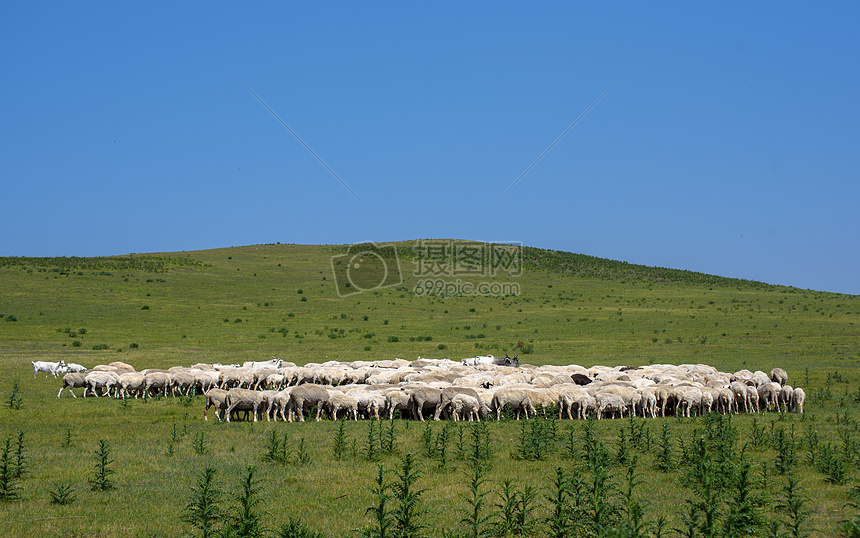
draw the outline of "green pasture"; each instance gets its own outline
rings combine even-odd
[[[379,464],[395,470],[406,453],[416,454],[423,474],[419,480],[430,536],[459,533],[465,505],[467,463],[456,457],[452,439],[445,465],[425,452],[425,424],[397,420],[397,450],[368,462],[364,449],[369,423],[346,423],[347,449],[343,459],[335,461],[332,448],[338,424],[330,421],[300,424],[203,422],[201,398],[120,402],[107,399],[56,398],[59,380],[32,376],[31,360],[64,360],[89,366],[123,360],[139,369],[209,362],[233,363],[277,357],[297,363],[427,357],[457,359],[479,354],[516,355],[529,364],[623,365],[705,363],[725,371],[787,369],[791,385],[805,387],[808,396],[805,416],[769,414],[733,417],[738,451],[752,462],[767,519],[785,519],[777,506],[785,478],[774,470],[774,433],[794,431],[798,464],[793,469],[808,499],[807,532],[819,537],[839,535],[839,522],[858,512],[847,506],[860,459],[860,444],[857,440],[860,379],[860,298],[636,265],[559,252],[524,248],[522,275],[486,277],[486,281],[517,283],[521,292],[516,296],[480,297],[417,296],[413,291],[420,278],[410,243],[397,244],[402,284],[343,297],[337,294],[331,258],[348,253],[347,246],[262,245],[182,253],[144,254],[106,258],[0,258],[0,449],[9,437],[13,449],[22,431],[26,465],[15,500],[0,501],[0,525],[9,536],[181,536],[193,531],[181,518],[200,470],[212,464],[223,489],[232,493],[248,464],[260,471],[265,524],[274,530],[293,516],[328,536],[356,536],[355,529],[371,523],[364,511],[374,502],[370,490]],[[521,487],[548,488],[558,467],[588,477],[581,458],[565,456],[571,433],[580,443],[583,423],[560,421],[552,451],[540,462],[513,458],[521,439],[521,424],[506,421],[488,426],[494,449],[486,485],[490,512],[506,477]],[[701,418],[642,420],[651,437],[652,449],[636,446],[642,482],[635,495],[647,504],[646,521],[665,515],[675,528],[686,500],[694,498],[682,469],[659,471],[656,445],[663,422],[669,425],[675,454],[705,426]],[[92,492],[87,481],[95,463],[93,454],[102,438],[112,448],[114,490]],[[309,459],[307,464],[264,461],[272,431],[295,452],[303,438]],[[820,448],[841,455],[846,472],[839,484],[820,469],[807,439],[818,435]],[[627,421],[601,421],[594,426],[607,449],[615,455]],[[64,506],[49,504],[49,492],[62,480],[74,485],[76,501]],[[625,466],[612,464],[613,481],[621,489]],[[446,425],[436,422],[429,426],[436,437]],[[544,500],[533,517],[545,517]],[[9,408],[13,395],[21,408]]]

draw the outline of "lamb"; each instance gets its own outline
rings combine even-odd
[[[629,414],[635,414],[635,410],[641,401],[641,394],[636,389],[620,385],[616,383],[616,384],[607,385],[601,388],[600,392],[616,394],[622,398],[628,410]]]
[[[192,390],[196,389],[195,378],[194,374],[184,371],[172,373],[172,395],[176,396],[177,390],[180,395],[190,396]]]
[[[454,395],[450,403],[452,416],[456,422],[462,415],[464,419],[480,421],[480,417],[485,411],[482,407],[480,400],[476,397],[471,396],[465,393]]]
[[[252,386],[253,390],[260,390],[261,384],[264,388],[267,386],[267,379],[270,375],[278,373],[276,368],[260,368],[253,371],[254,381]]]
[[[293,388],[292,387],[288,387],[278,392],[271,403],[269,410],[274,416],[275,421],[277,421],[277,416],[280,415],[282,420],[287,421],[286,412],[289,408],[290,394]]]
[[[690,417],[691,410],[694,408],[701,409],[702,399],[702,391],[696,387],[686,386],[676,388],[675,395],[678,401],[677,412],[680,412],[682,416]]]
[[[434,420],[439,420],[444,410],[445,412],[451,404],[454,397],[460,394],[465,394],[478,400],[478,395],[475,389],[466,387],[450,387],[442,390],[439,402],[436,407],[436,410],[434,414]]]
[[[379,411],[386,409],[386,400],[383,394],[376,390],[371,390],[364,386],[356,386],[356,388],[347,389],[346,393],[353,397],[357,400],[357,410],[368,418],[372,417],[379,420]]]
[[[747,385],[739,381],[735,381],[731,383],[730,388],[734,395],[735,399],[733,409],[737,415],[741,410],[741,405],[743,405],[743,412],[749,412],[749,397],[747,391]]]
[[[730,388],[724,388],[720,390],[718,400],[717,399],[718,404],[717,408],[719,413],[725,414],[729,414],[732,412],[734,399],[734,394]]]
[[[747,399],[749,402],[749,412],[759,412],[759,394],[758,390],[755,386],[749,385],[746,388],[747,395]]]
[[[641,396],[640,409],[641,409],[643,418],[646,418],[649,414],[652,418],[656,418],[657,414],[657,406],[656,387],[646,387],[640,391]]]
[[[85,388],[87,385],[86,376],[82,373],[67,373],[62,377],[63,384],[57,395],[59,399],[63,389],[68,388],[69,393],[75,398],[77,398],[71,389],[76,388]]]

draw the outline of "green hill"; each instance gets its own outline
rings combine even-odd
[[[856,513],[846,508],[860,457],[857,435],[860,413],[860,298],[625,263],[569,253],[527,248],[515,252],[478,243],[441,241],[403,242],[384,250],[344,246],[261,245],[190,252],[145,254],[99,258],[0,258],[0,391],[5,409],[0,429],[0,509],[8,536],[185,536],[193,530],[183,510],[205,465],[216,468],[222,508],[233,507],[240,477],[251,464],[259,470],[262,520],[274,530],[296,517],[328,536],[356,536],[369,519],[374,481],[382,464],[390,482],[406,454],[417,457],[429,536],[462,536],[471,444],[492,449],[485,483],[487,515],[527,490],[534,494],[530,516],[536,524],[551,514],[552,480],[563,472],[581,486],[577,498],[586,504],[601,472],[612,485],[608,501],[620,507],[629,476],[639,485],[635,497],[646,501],[645,521],[682,529],[692,499],[705,499],[695,477],[703,454],[720,465],[722,501],[707,504],[727,519],[739,494],[733,480],[745,460],[752,466],[754,494],[767,501],[760,509],[766,522],[790,521],[782,508],[788,468],[802,482],[809,518],[800,529],[816,536],[837,536],[840,521]],[[785,368],[793,385],[808,389],[806,413],[556,422],[549,416],[532,421],[482,421],[479,428],[462,422],[362,421],[287,423],[202,420],[203,397],[124,399],[56,397],[60,380],[31,377],[31,360],[64,360],[89,366],[123,360],[140,369],[208,362],[234,363],[277,356],[296,363],[426,357],[455,359],[485,353],[518,355],[527,364],[636,365],[650,363],[709,363],[725,371]],[[114,491],[93,491],[94,453],[103,441],[111,448]],[[64,487],[77,499],[67,506],[48,503]],[[547,448],[542,459],[522,456],[539,445]],[[390,454],[377,452],[390,434]]]
[[[332,256],[340,263],[359,250],[348,246],[262,245],[177,253],[140,254],[99,258],[0,258],[0,352],[4,357],[30,360],[63,358],[86,365],[121,360],[140,366],[187,364],[200,361],[236,362],[275,355],[297,363],[368,359],[517,354],[530,363],[641,364],[652,362],[702,362],[732,369],[802,364],[809,360],[831,364],[860,357],[860,300],[855,296],[811,291],[671,269],[647,267],[582,255],[524,247],[519,265],[476,276],[457,274],[444,267],[418,274],[432,264],[413,248],[416,242],[396,243],[399,274],[393,257],[387,260],[392,277],[376,290],[373,279],[363,286],[372,290],[341,297],[344,275],[333,274]],[[457,293],[469,285],[486,284],[496,296],[416,295],[415,287],[442,281]],[[420,244],[482,249],[482,243],[439,241]]]

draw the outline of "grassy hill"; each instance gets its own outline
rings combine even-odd
[[[258,467],[265,523],[274,529],[296,516],[327,536],[357,536],[356,529],[369,523],[366,509],[374,503],[370,489],[380,463],[391,472],[408,452],[418,457],[430,536],[455,536],[467,495],[466,464],[457,443],[468,445],[472,429],[451,422],[426,424],[395,420],[397,443],[393,454],[368,459],[365,445],[373,440],[373,421],[344,424],[346,456],[335,462],[332,449],[339,423],[299,424],[202,421],[200,397],[138,400],[56,398],[59,380],[32,377],[31,360],[64,360],[89,366],[121,360],[140,369],[207,362],[231,363],[277,356],[296,363],[426,357],[461,358],[478,354],[515,355],[530,364],[633,365],[653,363],[709,363],[725,371],[787,369],[792,383],[809,389],[805,415],[738,415],[714,428],[711,418],[602,420],[590,425],[598,439],[589,441],[584,421],[561,421],[549,454],[538,462],[517,459],[525,435],[540,423],[493,422],[488,429],[493,452],[485,482],[488,506],[501,502],[504,482],[536,492],[532,518],[548,517],[546,503],[557,468],[590,481],[597,473],[583,464],[588,442],[603,446],[612,457],[607,468],[610,482],[622,492],[628,466],[621,463],[622,448],[639,453],[639,498],[646,502],[646,521],[666,517],[670,528],[678,528],[695,486],[688,478],[695,466],[682,464],[682,454],[706,434],[721,439],[752,466],[755,493],[766,500],[763,512],[770,522],[787,518],[777,507],[787,481],[777,468],[780,446],[796,457],[792,470],[801,481],[810,514],[804,528],[817,536],[837,536],[839,521],[855,513],[845,508],[860,459],[860,369],[860,297],[805,290],[669,269],[645,267],[570,253],[524,248],[521,262],[489,276],[435,275],[423,252],[408,242],[396,244],[399,273],[391,253],[383,252],[391,286],[358,293],[344,285],[345,263],[358,250],[345,246],[263,245],[189,252],[140,254],[102,258],[0,258],[0,394],[3,408],[0,445],[13,460],[21,439],[26,466],[16,500],[0,501],[0,520],[6,534],[17,536],[187,536],[192,527],[181,519],[195,479],[207,464],[216,467],[226,506],[248,464]],[[89,490],[99,439],[111,446],[115,488],[107,493]],[[441,278],[448,284],[511,284],[498,296],[445,296],[423,293]],[[78,500],[66,507],[49,504],[49,492],[70,484]],[[288,444],[293,463],[285,464],[263,458],[275,441]],[[672,469],[665,472],[657,464],[664,447],[672,454]],[[449,448],[444,459],[427,448],[440,445],[443,434]],[[727,514],[735,492],[713,505]],[[361,259],[363,267],[378,270],[379,258]],[[308,463],[295,463],[299,445],[306,451]]]
[[[347,246],[264,245],[167,254],[142,254],[103,258],[0,258],[0,354],[26,365],[29,360],[62,358],[87,365],[119,359],[140,366],[187,364],[199,361],[237,362],[274,355],[300,364],[338,358],[342,360],[429,357],[466,357],[480,353],[515,354],[530,363],[641,364],[652,362],[706,362],[730,369],[788,367],[811,360],[837,366],[844,360],[860,358],[860,301],[859,297],[790,288],[677,270],[646,267],[570,253],[524,248],[521,276],[498,274],[493,278],[444,277],[449,281],[513,283],[520,287],[518,296],[462,297],[421,296],[415,295],[417,261],[409,243],[397,244],[402,284],[340,298],[330,260],[347,252]]]

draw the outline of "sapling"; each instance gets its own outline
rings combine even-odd
[[[296,456],[297,456],[296,460],[299,465],[308,465],[311,461],[310,455],[305,446],[305,439],[301,438],[297,449]]]
[[[416,538],[423,535],[423,531],[428,525],[420,519],[428,512],[421,505],[421,497],[425,490],[416,488],[416,482],[421,475],[413,455],[407,452],[402,461],[400,471],[395,471],[396,479],[391,485],[393,507],[391,511],[393,536],[397,538]]]
[[[67,428],[62,441],[60,445],[61,448],[70,448],[72,445],[72,437],[73,437],[72,433],[71,428]]]
[[[377,473],[373,487],[368,488],[373,495],[375,500],[374,504],[366,509],[365,513],[371,515],[375,525],[369,525],[364,527],[359,530],[359,534],[365,538],[394,538],[393,529],[394,521],[389,507],[389,503],[392,499],[390,492],[391,488],[391,484],[387,484],[385,478],[387,472],[380,463],[377,468]]]
[[[233,508],[228,524],[234,536],[253,538],[265,536],[266,530],[262,524],[258,510],[263,501],[260,492],[260,480],[256,478],[256,467],[248,466],[240,483],[240,492],[234,496],[238,504]]]
[[[48,491],[51,504],[60,505],[67,505],[72,503],[76,500],[76,496],[74,494],[74,484],[69,481],[54,482],[54,487]]]
[[[755,491],[752,472],[752,462],[742,459],[739,465],[732,492],[729,496],[726,513],[723,520],[723,535],[729,538],[744,536],[754,534],[762,527],[764,520],[762,513],[762,507],[764,503],[762,496]]]
[[[26,453],[27,451],[24,445],[24,431],[19,430],[17,437],[17,442],[15,452],[14,472],[16,478],[22,478],[25,473],[26,457]]]
[[[489,535],[488,524],[493,515],[486,513],[485,508],[488,496],[491,492],[483,488],[487,481],[485,468],[482,462],[476,459],[471,459],[469,469],[466,473],[468,478],[467,493],[461,495],[468,505],[464,511],[464,517],[459,521],[465,525],[471,538],[481,538]]]
[[[205,438],[205,431],[200,431],[195,437],[193,443],[193,447],[196,454],[201,455],[205,455],[208,451]]]
[[[15,410],[20,410],[23,404],[23,400],[20,394],[20,389],[18,381],[14,381],[12,386],[12,390],[10,394],[7,398],[7,403],[9,408]]]
[[[115,471],[108,466],[115,461],[110,458],[111,449],[106,440],[100,439],[98,447],[94,453],[96,461],[93,472],[88,480],[93,491],[107,491],[113,488],[114,484],[110,479],[111,475],[115,474]]]
[[[347,446],[345,428],[345,419],[341,419],[337,430],[335,434],[333,445],[333,451],[335,459],[339,461],[345,458]]]
[[[807,498],[803,495],[804,488],[799,485],[799,479],[790,474],[787,477],[785,486],[782,489],[780,499],[776,506],[777,510],[787,515],[787,520],[782,523],[788,529],[788,535],[793,538],[802,538],[810,535],[802,529],[810,513],[806,506]]]
[[[660,445],[657,449],[657,468],[666,473],[673,471],[675,467],[674,457],[672,453],[672,439],[669,430],[669,422],[663,422],[660,427]]]
[[[215,482],[216,469],[211,466],[207,466],[196,479],[194,489],[191,497],[185,508],[185,512],[182,519],[199,530],[202,538],[208,538],[216,536],[218,523],[224,519],[225,515],[219,504],[223,494]]]
[[[289,521],[280,528],[277,534],[277,538],[325,538],[324,534],[311,530],[299,519],[290,516]]]
[[[396,428],[397,422],[393,420],[389,420],[387,428],[380,425],[379,431],[380,433],[380,449],[383,454],[389,455],[394,453],[397,449],[397,437]]]
[[[535,502],[539,491],[527,484],[522,490],[515,488],[511,479],[505,479],[500,494],[500,503],[495,504],[496,510],[493,515],[496,522],[492,525],[493,536],[506,536],[512,534],[516,536],[528,535],[533,532],[537,523],[533,517],[533,513],[536,507]]]
[[[18,496],[18,490],[20,489],[17,482],[14,459],[14,454],[12,450],[12,441],[11,437],[7,437],[4,445],[0,450],[0,501],[15,500]]]
[[[379,442],[378,435],[375,430],[382,425],[377,425],[378,421],[369,420],[367,421],[368,427],[367,434],[365,438],[365,447],[364,445],[365,459],[368,461],[376,461],[379,457]]]

